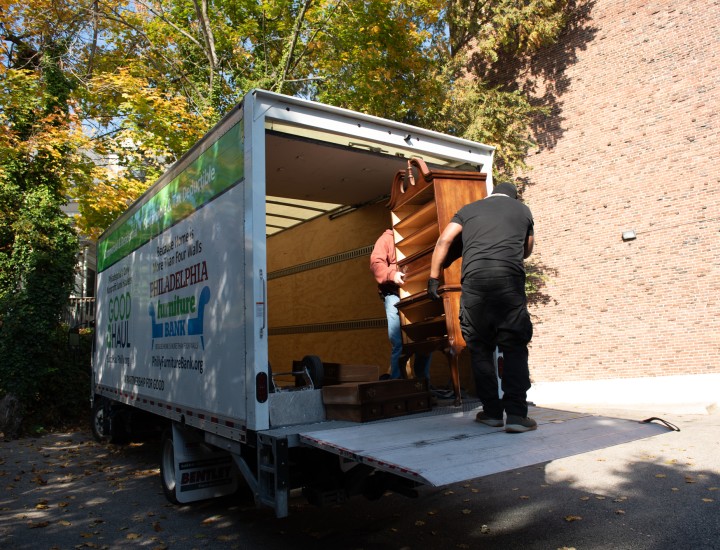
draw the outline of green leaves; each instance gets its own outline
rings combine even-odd
[[[78,240],[70,219],[60,208],[67,202],[66,193],[74,181],[84,177],[86,166],[84,157],[77,152],[85,142],[69,103],[75,82],[62,71],[59,61],[64,49],[63,42],[47,35],[44,50],[36,59],[10,55],[0,75],[0,81],[7,92],[0,97],[0,216],[0,379],[0,395],[15,394],[27,411],[50,375],[57,370],[57,354],[50,344],[72,287]],[[19,50],[25,53],[33,51],[34,40],[14,37]],[[21,63],[29,68],[16,69],[11,67]]]
[[[46,81],[32,100],[51,108],[73,105],[66,115],[74,115],[92,140],[80,148],[92,152],[95,165],[80,167],[66,177],[81,208],[80,226],[87,235],[97,236],[116,216],[251,89],[257,87],[304,97],[489,143],[498,147],[497,175],[509,178],[525,167],[524,158],[532,144],[529,129],[532,119],[544,110],[530,102],[507,67],[555,40],[564,27],[569,8],[567,0],[538,0],[483,2],[472,0],[375,0],[354,3],[336,0],[189,0],[91,3],[58,4],[51,0],[34,0],[0,14],[0,21],[18,44],[7,65],[38,69]],[[31,133],[20,108],[14,111],[16,131]],[[54,21],[42,14],[54,12]]]

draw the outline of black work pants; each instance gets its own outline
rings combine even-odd
[[[524,286],[524,276],[491,276],[486,278],[474,278],[462,281],[460,323],[470,356],[472,370],[478,396],[482,402],[485,413],[492,417],[502,418],[503,413],[527,417],[527,391],[530,387],[527,345],[532,337],[533,329],[528,310]],[[498,385],[493,357],[496,346],[503,352],[502,400],[499,396]]]

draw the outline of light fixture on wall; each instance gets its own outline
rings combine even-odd
[[[637,239],[636,238],[636,234],[635,230],[630,229],[632,230],[626,230],[622,232],[622,240],[625,242],[633,240]]]

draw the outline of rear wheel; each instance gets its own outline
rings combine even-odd
[[[108,419],[109,409],[108,404],[105,398],[98,397],[94,399],[91,417],[91,428],[94,439],[99,442],[106,442],[110,441],[109,417]]]
[[[115,444],[125,444],[129,442],[131,435],[127,424],[128,412],[124,406],[116,403],[104,397],[97,397],[94,399],[91,420],[91,427],[94,438],[99,442],[107,442]]]
[[[176,488],[173,431],[172,427],[168,427],[164,432],[162,438],[162,446],[160,466],[160,475],[163,491],[168,501],[174,504],[179,504],[177,497]]]

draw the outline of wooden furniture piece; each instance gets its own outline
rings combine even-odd
[[[430,394],[427,380],[389,380],[369,382],[343,383],[335,385],[323,386],[322,395],[327,420],[344,420],[356,422],[363,422],[405,415],[417,412],[422,412],[430,410]]]
[[[461,405],[461,398],[458,366],[460,353],[466,348],[459,324],[462,243],[459,238],[453,244],[440,281],[439,293],[443,300],[435,302],[428,297],[426,289],[432,254],[439,236],[454,215],[463,206],[487,196],[486,173],[449,170],[430,170],[422,159],[413,158],[408,161],[408,170],[399,170],[393,181],[389,203],[399,269],[405,273],[405,283],[400,289],[400,300],[398,306],[403,334],[403,355],[401,359],[401,372],[405,375],[404,365],[415,352],[428,353],[438,350],[445,352],[451,373],[456,405]]]

